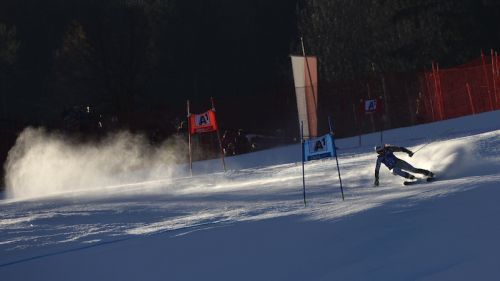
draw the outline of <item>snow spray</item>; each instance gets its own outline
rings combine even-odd
[[[152,147],[143,136],[122,132],[111,135],[101,141],[93,143],[77,143],[60,134],[50,133],[43,129],[37,128],[26,128],[19,136],[14,146],[9,152],[5,166],[6,177],[7,197],[14,199],[32,197],[38,197],[65,192],[85,190],[98,194],[102,187],[170,177],[174,170],[175,164],[181,160],[186,143],[179,139],[172,139],[167,141],[159,147]]]

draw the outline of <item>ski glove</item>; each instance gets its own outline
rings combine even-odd
[[[408,154],[410,158],[411,157],[412,157],[414,153],[411,151],[403,147],[401,147],[401,151],[402,151]]]
[[[374,182],[374,186],[379,186],[379,180],[377,177]]]

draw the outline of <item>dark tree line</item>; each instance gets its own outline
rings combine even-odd
[[[210,1],[200,0],[185,1],[173,0],[111,0],[107,1],[85,0],[64,1],[60,0],[7,0],[0,2],[0,22],[9,28],[17,31],[9,40],[19,43],[19,47],[14,56],[18,58],[14,66],[13,77],[1,83],[9,88],[1,93],[5,95],[3,117],[48,126],[56,126],[62,112],[75,105],[90,105],[94,110],[111,115],[117,115],[124,126],[140,129],[146,125],[144,112],[159,111],[166,113],[165,119],[185,116],[185,99],[191,99],[196,109],[204,110],[209,96],[214,96],[222,109],[226,108],[229,114],[243,110],[246,115],[251,115],[251,108],[262,102],[269,104],[276,102],[273,93],[284,83],[276,70],[287,61],[290,40],[295,36],[295,3],[283,0],[272,3],[262,0],[237,2],[225,0]],[[245,126],[253,126],[252,121],[245,121]],[[269,105],[268,113],[277,108]],[[238,125],[228,119],[231,127]]]
[[[147,104],[152,104],[148,100],[148,87],[152,76],[156,73],[165,73],[170,65],[173,69],[172,56],[173,50],[162,37],[175,37],[168,33],[169,24],[165,19],[174,19],[169,14],[175,5],[174,1],[92,1],[88,0],[64,1],[32,1],[26,0],[3,3],[2,15],[1,19],[9,26],[18,30],[17,37],[20,46],[17,51],[18,62],[12,78],[4,83],[10,84],[3,104],[11,108],[3,114],[28,123],[38,122],[46,126],[56,125],[61,112],[69,107],[79,105],[88,105],[100,111],[124,114],[142,108]]]
[[[497,27],[497,20],[500,15],[500,1],[455,0],[418,0],[390,1],[368,0],[301,0],[298,6],[298,34],[303,36],[307,52],[319,56],[319,110],[322,115],[331,115],[340,122],[338,128],[341,136],[414,124],[419,121],[416,113],[419,95],[418,72],[430,69],[432,61],[438,61],[441,68],[459,65],[480,56],[481,49],[488,53],[491,48],[498,50],[500,46],[500,35]],[[383,97],[386,110],[384,117],[358,115],[360,98]],[[328,125],[322,124],[323,130]],[[320,121],[327,117],[321,116]]]
[[[179,121],[186,117],[185,106],[187,98],[192,101],[193,111],[204,112],[210,105],[210,96],[215,97],[221,126],[226,128],[273,132],[283,126],[283,120],[269,118],[275,113],[293,113],[281,97],[288,92],[279,89],[289,79],[275,70],[287,63],[290,38],[295,37],[295,2],[286,0],[271,1],[263,0],[230,1],[226,0],[109,0],[105,1],[89,0],[2,0],[0,4],[0,131],[1,135],[0,160],[3,161],[18,132],[27,125],[42,126],[55,130],[67,130],[85,134],[104,133],[111,129],[122,128],[147,134],[155,141],[161,141],[176,131]],[[98,120],[103,128],[96,126]]]
[[[115,115],[124,126],[140,129],[158,127],[153,120],[163,113],[161,123],[174,118],[183,118],[185,99],[191,99],[196,110],[205,110],[210,96],[216,97],[220,114],[228,120],[228,126],[234,128],[241,126],[248,130],[293,128],[288,123],[272,117],[279,113],[293,119],[294,105],[293,87],[288,53],[300,53],[298,36],[303,36],[307,52],[319,56],[320,85],[334,81],[390,72],[407,72],[428,68],[432,60],[438,60],[442,66],[458,64],[478,55],[480,49],[496,48],[500,42],[495,20],[499,14],[498,1],[452,0],[399,1],[347,0],[254,1],[204,0],[111,0],[107,1],[87,0],[5,0],[0,3],[0,75],[1,81],[0,118],[24,123],[59,127],[62,112],[74,106],[88,106],[110,118]],[[146,116],[152,112],[157,112],[154,119]],[[240,112],[243,118],[232,118]],[[252,114],[258,108],[261,114]]]
[[[389,1],[367,0],[320,0],[312,1],[302,0],[300,4],[299,32],[304,38],[311,54],[316,54],[322,61],[320,65],[322,78],[327,81],[355,77],[373,72],[405,72],[428,68],[432,60],[437,60],[444,66],[451,66],[463,63],[469,59],[477,57],[481,49],[496,48],[500,43],[500,34],[495,26],[500,10],[500,1],[457,0],[421,0]]]
[[[224,128],[292,137],[298,132],[292,73],[288,54],[300,54],[299,37],[303,35],[307,53],[318,56],[320,72],[319,104],[327,104],[323,112],[337,110],[331,104],[341,107],[343,101],[349,102],[354,93],[347,90],[339,93],[329,86],[341,80],[365,79],[379,81],[382,73],[410,72],[428,68],[431,60],[437,60],[444,66],[458,64],[478,55],[480,49],[498,48],[500,36],[496,20],[500,15],[500,7],[497,0],[418,0],[390,1],[366,0],[163,0],[1,0],[0,8],[0,161],[4,159],[19,130],[28,125],[43,126],[53,129],[73,128],[70,121],[82,115],[95,114],[86,121],[100,120],[104,129],[121,127],[153,135],[160,140],[175,132],[179,120],[185,118],[185,101],[190,98],[194,112],[202,112],[210,106],[209,97],[215,97],[219,122]],[[412,88],[405,87],[403,96],[392,99],[412,99]],[[90,126],[78,126],[79,131]],[[387,87],[398,87],[389,83]]]

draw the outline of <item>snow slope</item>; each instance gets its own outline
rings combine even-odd
[[[440,179],[429,184],[402,186],[402,180],[382,167],[380,187],[372,187],[375,157],[371,147],[379,141],[378,133],[362,137],[362,146],[358,146],[358,138],[337,140],[345,201],[341,197],[334,159],[322,160],[306,164],[307,206],[303,206],[300,147],[296,145],[226,159],[230,170],[222,173],[220,159],[194,163],[194,177],[187,177],[186,167],[168,166],[163,173],[140,173],[114,182],[110,171],[93,180],[71,184],[71,177],[77,172],[93,174],[105,163],[89,161],[83,153],[72,154],[76,147],[49,139],[81,166],[65,165],[50,175],[50,169],[29,169],[48,165],[55,156],[45,140],[28,147],[17,163],[18,170],[10,170],[15,186],[8,186],[8,199],[0,200],[0,276],[2,280],[500,280],[500,111],[384,132],[384,141],[415,150],[424,147],[413,158],[401,157],[419,167],[433,170]],[[34,146],[44,152],[42,158],[27,158]],[[29,184],[45,187],[43,190],[30,188]],[[107,155],[98,149],[94,155]]]

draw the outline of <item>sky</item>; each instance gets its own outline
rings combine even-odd
[[[0,275],[3,280],[404,280],[497,280],[500,275],[498,256],[500,250],[498,214],[500,209],[497,199],[500,193],[500,111],[387,131],[383,135],[384,142],[405,146],[417,153],[412,157],[397,155],[418,167],[431,170],[437,174],[437,181],[409,186],[402,186],[403,179],[393,175],[385,168],[381,169],[379,187],[372,187],[376,155],[372,147],[381,140],[377,133],[353,138],[336,140],[345,199],[341,198],[335,158],[305,163],[305,174],[307,206],[303,202],[300,145],[293,145],[227,158],[228,171],[224,173],[219,159],[195,163],[192,178],[186,166],[175,164],[175,145],[165,146],[173,149],[162,157],[142,147],[141,140],[129,134],[121,134],[98,147],[77,147],[61,137],[33,128],[24,131],[14,148],[16,157],[9,159],[7,173],[7,190],[0,202]],[[108,155],[114,155],[119,159],[107,164]],[[128,152],[126,160],[117,156]]]

